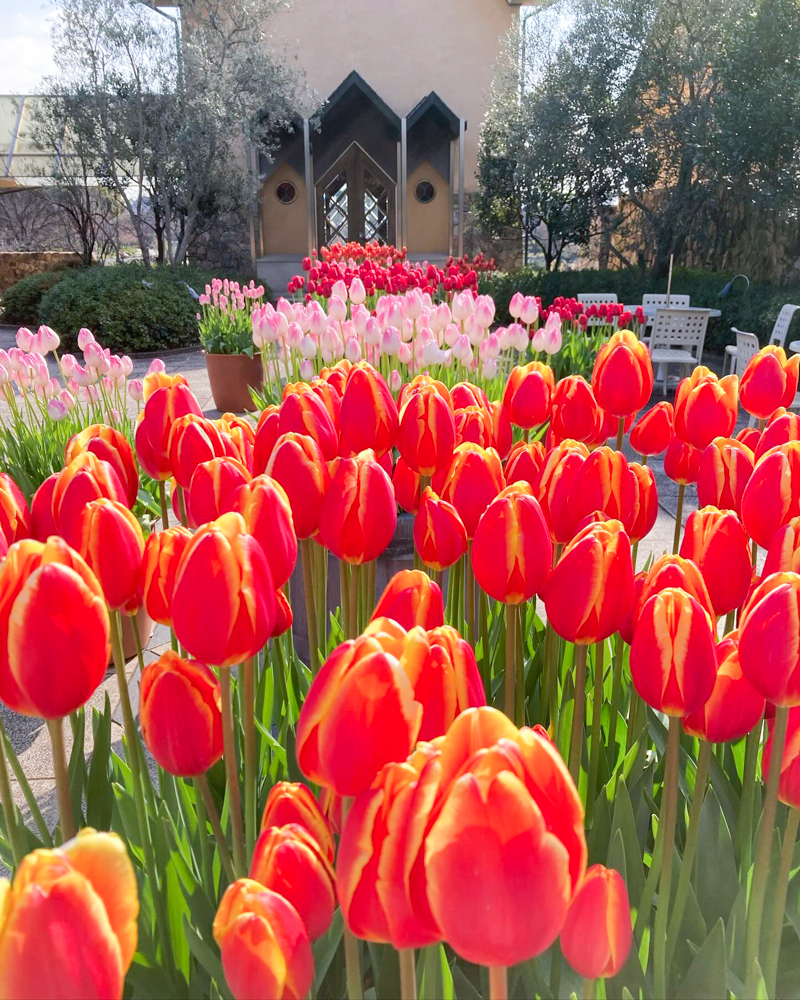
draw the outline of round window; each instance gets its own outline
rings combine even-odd
[[[417,185],[415,191],[415,198],[421,203],[425,204],[429,203],[434,199],[436,192],[434,185],[429,180],[422,180]]]
[[[289,181],[283,181],[277,185],[275,192],[277,200],[285,205],[291,204],[296,199],[296,189],[293,183]]]

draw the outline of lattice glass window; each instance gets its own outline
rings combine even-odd
[[[328,185],[323,193],[323,210],[325,229],[325,242],[329,245],[337,243],[346,243],[349,238],[348,213],[348,189],[347,178],[344,173],[339,173]]]
[[[388,192],[386,187],[368,171],[364,170],[364,206],[365,238],[367,242],[376,240],[383,243],[387,243],[389,238],[388,199]]]

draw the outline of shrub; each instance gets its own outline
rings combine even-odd
[[[33,327],[39,324],[41,300],[56,284],[68,277],[75,274],[75,270],[70,268],[58,268],[25,277],[9,288],[2,297],[2,318],[4,323]]]
[[[695,269],[675,269],[671,288],[677,293],[689,294],[693,305],[721,309],[722,317],[710,321],[705,346],[707,350],[721,354],[726,344],[735,343],[735,335],[731,333],[731,326],[757,334],[762,344],[766,343],[781,306],[788,302],[800,303],[800,284],[786,285],[752,280],[749,289],[745,290],[745,282],[740,279],[729,297],[721,300],[718,293],[731,278],[731,274]],[[495,297],[498,323],[509,323],[508,304],[513,293],[518,290],[529,295],[539,295],[546,305],[559,295],[575,296],[580,292],[604,291],[616,292],[620,301],[630,305],[640,303],[644,292],[666,292],[667,278],[653,278],[649,273],[637,269],[596,271],[592,270],[545,272],[528,267],[512,272],[500,272],[480,277],[480,291]],[[786,342],[800,335],[800,320],[795,317]]]

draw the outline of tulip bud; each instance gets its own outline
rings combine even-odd
[[[100,583],[107,603],[111,609],[133,613],[141,606],[143,582],[142,567],[144,547],[143,533],[138,521],[129,509],[122,504],[106,498],[100,498],[87,503],[82,512],[78,526],[79,538],[77,550],[86,561]]]
[[[103,497],[125,504],[126,500],[125,490],[114,468],[107,462],[97,458],[93,451],[80,452],[60,473],[53,488],[52,501],[52,513],[59,532],[71,546],[76,548],[80,545],[81,533],[80,522],[85,505],[93,500]]]
[[[230,438],[226,431],[222,431],[210,420],[191,413],[178,418],[175,422],[170,434],[169,445],[169,461],[175,478],[180,486],[189,490],[192,477],[198,465],[217,457],[236,457],[236,451]]]
[[[674,435],[674,413],[672,404],[666,401],[661,401],[641,416],[631,430],[629,439],[631,447],[638,453],[644,456],[651,456],[660,454],[667,449]]]
[[[717,438],[704,449],[701,456],[697,479],[698,502],[702,506],[714,506],[720,509],[727,509],[740,513],[742,495],[754,468],[753,452],[745,445],[735,439],[725,438]]]
[[[283,488],[291,507],[293,526],[298,539],[309,538],[316,534],[319,526],[322,504],[330,485],[330,475],[319,445],[307,435],[288,433],[277,438],[265,472]]]
[[[468,538],[474,536],[480,516],[489,504],[505,486],[501,463],[497,452],[466,441],[455,448],[451,462],[445,471],[437,476],[433,486],[443,500],[453,505],[464,523]]]
[[[729,437],[735,427],[738,404],[738,378],[733,374],[720,379],[705,366],[697,366],[689,376],[681,381],[676,390],[674,414],[675,433],[681,440],[695,448],[704,449],[717,437]]]
[[[771,344],[762,349],[749,360],[740,380],[739,388],[742,406],[747,412],[760,419],[766,419],[779,407],[789,408],[793,403],[798,385],[798,370],[800,366],[800,355],[795,355],[787,361],[783,347]]]
[[[716,645],[717,670],[715,684],[711,695],[701,708],[683,719],[684,730],[689,734],[711,742],[727,742],[739,739],[751,731],[759,722],[764,714],[765,700],[752,686],[742,673],[738,650],[738,632],[733,631]]]
[[[93,452],[97,458],[110,464],[116,473],[125,490],[127,507],[132,507],[136,501],[139,485],[139,477],[131,447],[126,437],[119,431],[112,427],[102,424],[93,424],[70,438],[66,445],[64,465],[69,465],[76,456],[85,451]]]
[[[779,529],[800,514],[800,441],[791,441],[769,451],[760,459],[743,491],[741,502],[741,517],[747,534],[761,547],[768,548]]]
[[[232,458],[222,457],[199,463],[192,476],[190,487],[186,495],[186,506],[189,525],[195,527],[213,520],[222,514],[234,509],[237,494],[241,487],[250,482],[250,474],[242,463]]]
[[[517,366],[512,369],[505,387],[503,402],[508,412],[511,423],[522,428],[533,428],[543,423],[549,418],[552,396],[555,389],[555,381],[552,369],[538,360],[523,366]]]
[[[611,518],[622,520],[633,510],[637,496],[635,483],[622,453],[604,446],[593,450],[577,470],[569,494],[569,512],[573,524],[577,525],[589,514],[595,511],[601,511]]]
[[[399,456],[392,473],[392,483],[397,504],[408,513],[416,515],[419,510],[421,478],[406,462],[403,458]]]
[[[754,453],[755,464],[759,462],[766,452],[773,448],[791,441],[800,440],[800,415],[779,409],[769,419],[762,433],[755,428],[744,428],[736,438],[743,440],[742,436],[747,430],[755,433],[755,444],[749,444]]]
[[[386,548],[393,537],[397,518],[395,498],[391,480],[376,460],[373,452],[368,451],[351,458],[338,458],[331,466],[332,472],[330,486],[322,502],[319,520],[320,542],[339,558],[351,563],[360,564],[376,559]]]
[[[355,453],[371,448],[379,458],[393,447],[397,438],[399,418],[395,401],[382,376],[366,362],[358,362],[349,373],[342,402],[340,417],[340,427],[342,439]]]
[[[616,976],[625,964],[632,944],[632,928],[629,898],[624,880],[617,871],[596,863],[587,870],[571,902],[561,934],[560,942],[562,953],[574,970],[589,980]]]
[[[45,543],[49,537],[58,533],[53,516],[52,505],[52,498],[56,483],[59,477],[59,473],[54,473],[43,482],[34,494],[31,502],[30,515],[30,537]]]
[[[272,826],[299,825],[308,831],[316,842],[329,862],[333,862],[335,850],[333,837],[330,826],[314,796],[306,785],[284,781],[279,781],[270,790],[261,820],[260,833]]]
[[[719,617],[732,611],[744,602],[750,587],[752,569],[748,538],[736,514],[731,511],[723,512],[714,507],[709,506],[692,512],[687,520],[679,553],[682,557],[693,561],[701,571],[711,598],[715,616]]]
[[[444,612],[441,588],[425,573],[419,570],[401,570],[392,576],[377,603],[371,619],[390,618],[407,631],[418,625],[426,629],[433,629],[444,625]]]
[[[581,375],[571,375],[562,379],[556,384],[552,399],[551,431],[555,442],[559,442],[569,439],[577,441],[594,441],[600,428],[601,414],[590,385]]]
[[[766,700],[778,707],[790,707],[800,704],[800,575],[792,572],[780,572],[764,578],[749,597],[741,613],[739,624],[739,655],[742,671],[749,682]]]
[[[467,549],[467,541],[466,530],[454,506],[442,500],[429,487],[423,492],[414,526],[414,540],[416,549],[425,565],[439,571],[455,564]]]
[[[602,345],[598,351],[592,372],[592,389],[599,405],[616,417],[624,417],[634,413],[647,404],[653,389],[653,372],[648,349],[633,333],[626,329],[614,333],[608,342]]]

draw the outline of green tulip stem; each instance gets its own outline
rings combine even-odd
[[[347,637],[354,640],[359,634],[359,607],[361,566],[355,563],[350,566],[348,607],[349,611],[347,626]]]
[[[6,736],[5,729],[0,717],[0,804],[3,814],[5,833],[11,849],[14,866],[18,866],[23,856],[16,819],[16,813],[11,788],[9,775],[4,747],[4,740]]]
[[[667,938],[667,966],[671,964],[672,958],[677,941],[689,892],[693,867],[699,839],[701,813],[705,796],[705,791],[713,748],[713,744],[709,741],[701,739],[696,771],[695,783],[690,804],[686,841],[674,904],[669,923]]]
[[[735,621],[735,613],[732,611],[726,615],[724,626],[723,636],[727,635],[733,630]]]
[[[158,489],[161,513],[162,529],[165,530],[169,528],[169,511],[166,493],[166,482],[163,480],[158,480]]]
[[[244,769],[246,848],[246,859],[250,860],[255,846],[257,822],[257,780],[256,757],[255,696],[255,657],[250,657],[241,666],[241,704],[244,735]]]
[[[360,958],[359,942],[347,925],[345,920],[343,931],[346,969],[347,995],[348,1000],[362,1000],[363,991]],[[341,829],[343,834],[353,798],[344,796],[342,800]]]
[[[558,737],[558,710],[559,702],[558,691],[559,687],[558,666],[558,650],[559,638],[548,619],[545,630],[544,655],[544,675],[547,694],[543,694],[543,704],[549,705],[549,724],[551,737],[556,741]]]
[[[622,680],[623,664],[623,639],[619,631],[615,638],[614,662],[612,682],[612,694],[610,708],[609,730],[607,743],[609,755],[609,763],[613,770],[617,760],[616,739],[616,734],[623,688]],[[614,798],[616,794],[617,783],[621,772],[621,768],[614,774]]]
[[[506,715],[513,720],[515,715],[515,697],[516,663],[517,656],[516,651],[516,605],[505,604],[505,622],[506,626],[505,643],[504,703],[504,710]]]
[[[479,668],[487,698],[490,699],[492,674],[491,665],[491,658],[489,646],[488,601],[488,597],[483,590],[479,589],[478,596],[479,602],[478,611],[481,648],[481,656],[479,664]]]
[[[575,686],[574,693],[572,725],[569,756],[569,771],[577,788],[579,782],[583,733],[587,660],[587,644],[576,644],[574,652]]]
[[[669,718],[668,738],[665,761],[665,772],[659,816],[659,834],[662,823],[664,827],[663,848],[657,906],[654,928],[654,997],[667,997],[667,930],[670,905],[670,894],[677,810],[680,739],[681,724],[679,718],[673,716]]]
[[[677,505],[673,543],[673,554],[678,553],[682,527],[682,519],[683,507],[685,488],[685,484],[681,483],[678,490]]]
[[[465,611],[467,630],[467,637],[470,644],[474,650],[475,642],[475,585],[474,574],[472,564],[472,542],[469,541],[466,555],[465,556]]]
[[[244,833],[242,821],[241,804],[234,732],[234,725],[231,690],[231,677],[229,668],[220,668],[219,672],[223,737],[223,749],[232,833],[234,866],[237,875],[242,876],[246,870]]]
[[[583,985],[582,993],[581,994],[582,1000],[595,1000],[596,992],[596,979],[585,979]]]
[[[616,451],[621,451],[624,438],[625,426],[625,417],[619,417],[618,420],[616,443],[615,447]]]
[[[774,906],[767,947],[767,957],[765,967],[765,981],[767,989],[767,996],[776,996],[776,985],[778,965],[785,914],[785,910],[789,879],[792,867],[794,850],[800,819],[800,810],[790,807],[784,833]]]
[[[772,746],[769,770],[766,782],[766,792],[756,848],[756,854],[747,915],[746,983],[745,996],[756,996],[756,960],[759,955],[765,893],[769,870],[771,841],[774,831],[780,773],[788,721],[788,708],[776,706],[772,737]]]
[[[319,643],[312,563],[313,555],[311,549],[313,542],[309,537],[299,541],[301,553],[302,571],[307,620],[307,628],[309,651],[309,665],[314,678],[320,670],[319,649]]]
[[[757,788],[756,773],[763,722],[760,720],[746,738],[745,755],[742,782],[742,790],[737,821],[736,836],[737,855],[740,863],[740,877],[742,884],[746,883],[752,859],[753,825],[753,815]]]
[[[586,804],[586,825],[590,824],[597,792],[596,786],[599,768],[601,736],[602,708],[604,700],[604,665],[605,641],[600,641],[595,644],[594,671],[594,679],[592,705],[591,742]]]
[[[135,612],[131,619],[132,630],[136,649],[137,659],[141,676],[145,669],[144,654],[139,626],[139,616],[140,612]]]
[[[178,507],[181,525],[187,528],[187,517],[185,495],[184,489],[178,484],[177,490]]]
[[[56,789],[60,821],[62,842],[69,840],[76,834],[70,796],[69,777],[66,759],[63,734],[63,718],[47,720],[47,727],[51,741]]]
[[[236,875],[231,857],[222,828],[218,811],[214,802],[205,773],[193,778],[198,798],[198,804],[202,803],[204,810],[203,815],[207,817],[212,829],[216,842],[222,867],[230,882],[235,881]],[[201,837],[205,837],[204,820],[202,821]],[[198,823],[200,823],[200,813],[198,809]]]
[[[490,1000],[507,1000],[508,996],[507,971],[506,967],[499,966],[491,966],[489,969],[489,994]]]
[[[416,986],[415,957],[414,949],[410,948],[398,950],[400,973],[401,995],[402,1000],[416,1000],[417,995]]]

